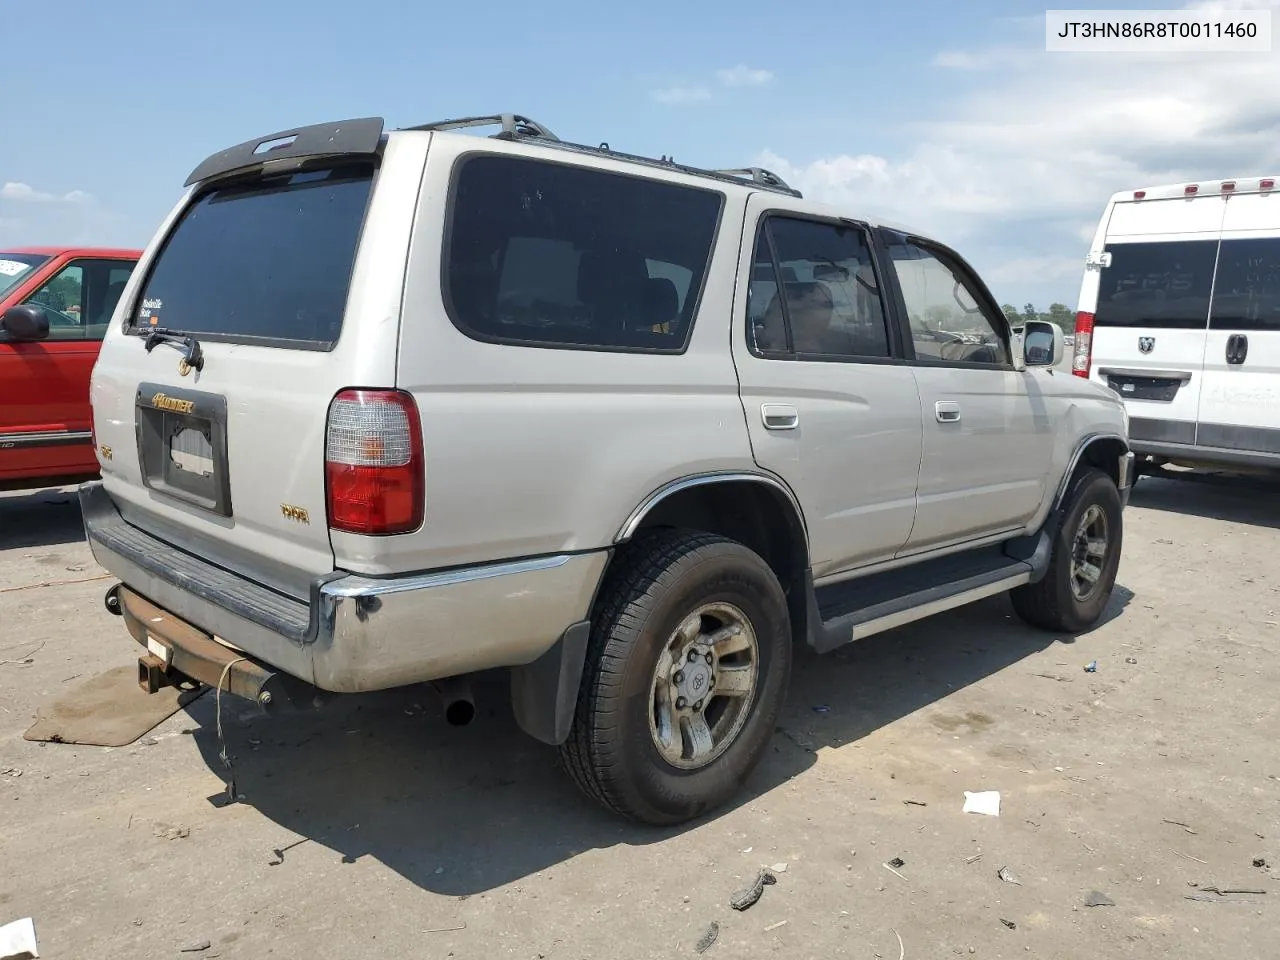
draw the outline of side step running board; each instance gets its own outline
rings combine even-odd
[[[888,572],[817,589],[814,596],[815,608],[811,612],[817,622],[811,641],[818,652],[826,652],[842,645],[1002,593],[1038,579],[1034,559],[1015,559],[997,549],[961,555],[923,564],[919,568]]]

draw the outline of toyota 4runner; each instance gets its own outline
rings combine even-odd
[[[1055,370],[1064,348],[1059,328],[1030,321],[1017,342],[989,290],[956,252],[917,233],[809,201],[764,169],[712,171],[562,141],[526,117],[501,114],[385,132],[380,118],[305,127],[236,145],[201,162],[125,288],[91,379],[100,480],[81,487],[84,522],[96,560],[119,579],[105,600],[145,651],[138,664],[144,689],[198,681],[259,702],[436,682],[457,720],[470,712],[467,675],[502,667],[519,727],[560,750],[568,772],[588,794],[619,814],[651,823],[680,823],[727,800],[762,758],[784,699],[795,642],[823,651],[1006,590],[1022,618],[1049,631],[1081,632],[1099,620],[1115,583],[1132,461],[1122,400],[1107,388]],[[491,138],[464,130],[498,125]]]

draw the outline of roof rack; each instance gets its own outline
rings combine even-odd
[[[446,131],[486,126],[501,125],[502,132],[494,136],[499,139],[515,139],[519,137],[533,137],[559,143],[558,138],[545,126],[527,117],[512,113],[492,115],[462,118],[431,122],[401,129],[416,131]]]
[[[748,168],[726,169],[710,171],[716,174],[738,178],[749,178],[753,184],[788,190],[792,189],[780,176],[762,167],[749,167]]]
[[[501,125],[501,132],[492,136],[497,139],[508,140],[531,139],[550,147],[612,158],[653,167],[675,170],[686,174],[740,184],[746,180],[756,186],[802,199],[801,192],[791,187],[777,174],[761,167],[749,167],[737,169],[711,170],[676,163],[673,157],[665,155],[660,159],[615,151],[605,142],[592,146],[559,140],[546,126],[519,114],[507,113],[432,122],[401,129],[413,131],[448,131],[487,126]]]

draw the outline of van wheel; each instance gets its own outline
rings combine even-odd
[[[1075,479],[1064,504],[1064,514],[1055,538],[1049,568],[1041,581],[1011,590],[1013,606],[1021,618],[1032,625],[1055,632],[1078,633],[1094,625],[1101,616],[1110,598],[1118,570],[1122,546],[1122,506],[1119,493],[1112,479],[1100,470],[1089,468]]]
[[[785,695],[791,664],[791,627],[785,597],[776,575],[759,555],[733,540],[702,533],[663,531],[637,538],[617,556],[593,613],[591,637],[573,725],[560,756],[569,773],[585,793],[624,818],[664,826],[687,821],[719,805],[736,793],[760,760],[772,736]]]

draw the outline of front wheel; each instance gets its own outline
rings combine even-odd
[[[1011,590],[1013,606],[1020,617],[1032,625],[1056,632],[1078,633],[1092,627],[1100,618],[1111,596],[1118,570],[1122,546],[1122,505],[1119,493],[1111,477],[1091,467],[1076,478],[1065,501],[1063,518],[1055,538],[1049,567],[1042,581]]]
[[[627,818],[660,826],[685,822],[721,804],[735,794],[760,760],[773,733],[785,695],[791,660],[791,632],[786,599],[776,576],[760,556],[737,542],[704,533],[665,531],[640,538],[618,555],[593,613],[591,638],[572,729],[560,753],[566,769],[587,795]]]

